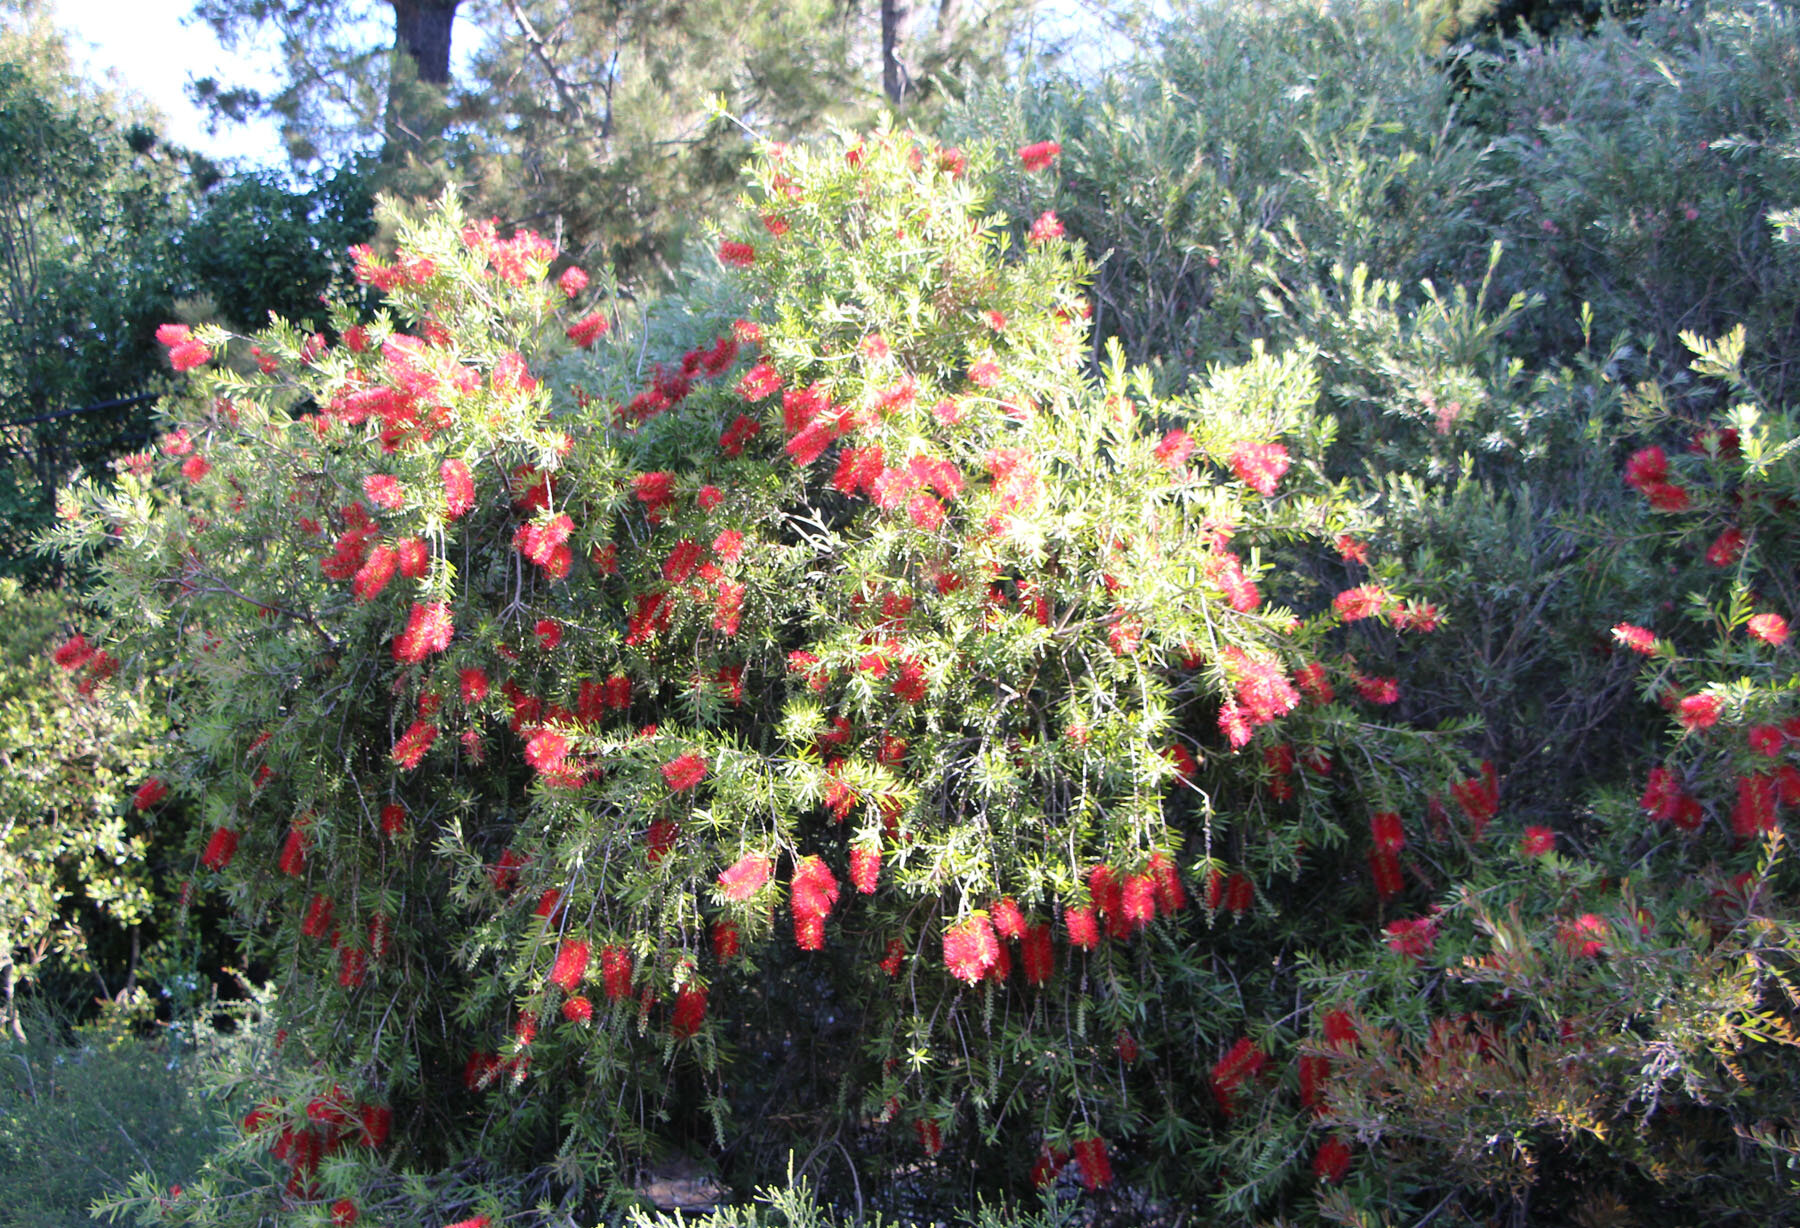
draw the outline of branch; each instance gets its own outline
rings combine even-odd
[[[507,6],[533,54],[550,79],[565,107],[584,125],[587,121],[586,107],[575,92],[562,76],[547,51],[544,41],[531,24],[517,0],[506,0]]]

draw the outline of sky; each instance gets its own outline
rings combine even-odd
[[[272,165],[286,161],[275,125],[266,121],[248,125],[223,125],[215,136],[205,132],[205,114],[188,101],[183,91],[190,78],[215,75],[229,82],[260,86],[272,81],[276,60],[269,48],[224,51],[204,23],[186,24],[193,0],[52,0],[53,17],[68,36],[72,63],[94,80],[142,98],[163,114],[169,139],[219,158],[242,158],[252,165]]]

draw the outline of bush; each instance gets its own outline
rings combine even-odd
[[[281,327],[258,339],[280,368],[247,378],[215,371],[155,459],[70,496],[65,546],[107,550],[101,591],[121,655],[173,658],[181,749],[164,777],[205,815],[189,855],[242,916],[253,951],[286,970],[278,1011],[288,1042],[241,1141],[176,1218],[205,1222],[345,1199],[394,1219],[489,1214],[542,1199],[622,1199],[656,1153],[726,1144],[742,1120],[763,1123],[745,1168],[762,1178],[774,1147],[879,1173],[939,1157],[927,1201],[957,1187],[1020,1191],[1066,1164],[1092,1190],[1119,1172],[1152,1197],[1186,1199],[1280,1140],[1311,1149],[1308,1106],[1246,1124],[1237,1097],[1293,1033],[1294,943],[1341,954],[1370,948],[1382,902],[1409,878],[1396,852],[1417,798],[1468,777],[1452,729],[1414,731],[1384,717],[1398,689],[1341,653],[1348,623],[1378,619],[1428,632],[1438,617],[1381,582],[1326,584],[1317,557],[1354,546],[1361,515],[1318,466],[1332,438],[1307,362],[1262,352],[1172,399],[1116,356],[1098,383],[1080,377],[1083,261],[1049,216],[1018,223],[984,213],[989,154],[882,131],[850,145],[766,152],[753,182],[762,238],[720,242],[727,278],[689,309],[738,300],[747,319],[699,316],[701,343],[678,358],[652,335],[584,351],[611,319],[574,276],[546,287],[547,245],[460,218],[395,216],[402,248],[391,264],[363,256],[363,278],[390,289],[391,312],[363,325],[337,309],[338,345]],[[1256,1165],[1238,1206],[1310,1202],[1309,1183]],[[203,366],[225,337],[172,331],[176,364]],[[1323,930],[1295,924],[1321,895],[1343,901]],[[1193,1160],[1178,1177],[1155,1157],[1177,1148]]]

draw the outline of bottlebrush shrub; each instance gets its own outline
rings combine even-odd
[[[719,243],[720,283],[690,300],[739,302],[679,356],[655,337],[619,337],[610,303],[548,281],[549,245],[464,219],[452,200],[420,217],[390,206],[398,253],[359,256],[360,275],[389,296],[373,322],[333,309],[331,339],[276,325],[257,339],[270,371],[197,370],[194,398],[154,455],[67,496],[61,544],[100,553],[115,652],[133,661],[173,660],[180,746],[161,777],[205,816],[192,838],[193,871],[235,905],[254,953],[282,970],[283,1049],[256,1113],[206,1188],[242,1196],[143,1206],[176,1219],[238,1218],[350,1198],[430,1221],[518,1210],[551,1189],[621,1197],[658,1140],[729,1144],[745,1119],[793,1144],[850,1130],[865,1163],[911,1168],[925,1151],[983,1154],[994,1187],[1148,1181],[1158,1160],[1183,1153],[1182,1175],[1154,1178],[1191,1194],[1248,1165],[1263,1200],[1311,1200],[1315,1182],[1255,1141],[1271,1114],[1292,1140],[1312,1132],[1311,1115],[1279,1083],[1291,1051],[1296,942],[1379,949],[1383,906],[1425,908],[1428,797],[1493,791],[1454,751],[1459,729],[1410,731],[1388,717],[1399,682],[1363,674],[1340,648],[1345,623],[1384,620],[1425,629],[1389,587],[1321,584],[1308,564],[1362,514],[1320,466],[1333,435],[1305,361],[1260,352],[1168,399],[1120,361],[1086,378],[1082,252],[1044,226],[984,213],[993,157],[883,131],[821,148],[766,148],[752,172],[749,233]],[[1194,1077],[1248,1043],[1270,1062],[1238,1062],[1225,1093]],[[1439,825],[1432,860],[1457,865],[1468,844],[1461,821]],[[789,1073],[785,1048],[816,1025],[815,1077]]]
[[[1442,908],[1389,925],[1389,973],[1430,987],[1410,1014],[1395,1011],[1347,1045],[1320,1034],[1304,1047],[1331,1070],[1318,1099],[1321,1126],[1364,1141],[1380,1138],[1384,1178],[1427,1207],[1448,1183],[1471,1214],[1531,1194],[1580,1218],[1605,1206],[1639,1219],[1655,1210],[1705,1222],[1736,1213],[1785,1220],[1797,1210],[1793,1188],[1758,1175],[1771,1158],[1792,1156],[1792,1110],[1800,1091],[1800,990],[1793,958],[1800,927],[1785,826],[1800,805],[1800,711],[1790,619],[1799,593],[1800,421],[1762,407],[1740,368],[1745,339],[1737,332],[1715,343],[1687,336],[1700,389],[1733,393],[1734,405],[1697,423],[1670,413],[1671,398],[1646,386],[1631,401],[1642,435],[1620,478],[1641,507],[1639,523],[1614,529],[1609,569],[1657,575],[1688,600],[1619,615],[1605,631],[1614,652],[1636,663],[1643,698],[1664,725],[1635,763],[1632,790],[1600,795],[1588,820],[1541,827],[1502,814],[1486,835],[1492,852],[1441,898]],[[1362,964],[1320,963],[1305,982],[1308,999],[1340,1001],[1354,1020],[1360,1001],[1392,1001]]]

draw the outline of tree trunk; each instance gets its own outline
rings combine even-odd
[[[899,104],[912,86],[910,73],[902,58],[904,48],[909,40],[913,11],[911,0],[881,0],[882,54],[884,91],[890,103]]]
[[[444,113],[443,100],[450,78],[451,37],[454,18],[460,0],[389,0],[395,15],[395,37],[384,128],[383,162],[400,163],[405,153],[422,147],[441,131]]]
[[[450,57],[453,20],[460,0],[389,0],[395,12],[396,27],[395,54],[412,60],[416,80],[427,85],[444,86],[450,83]]]

